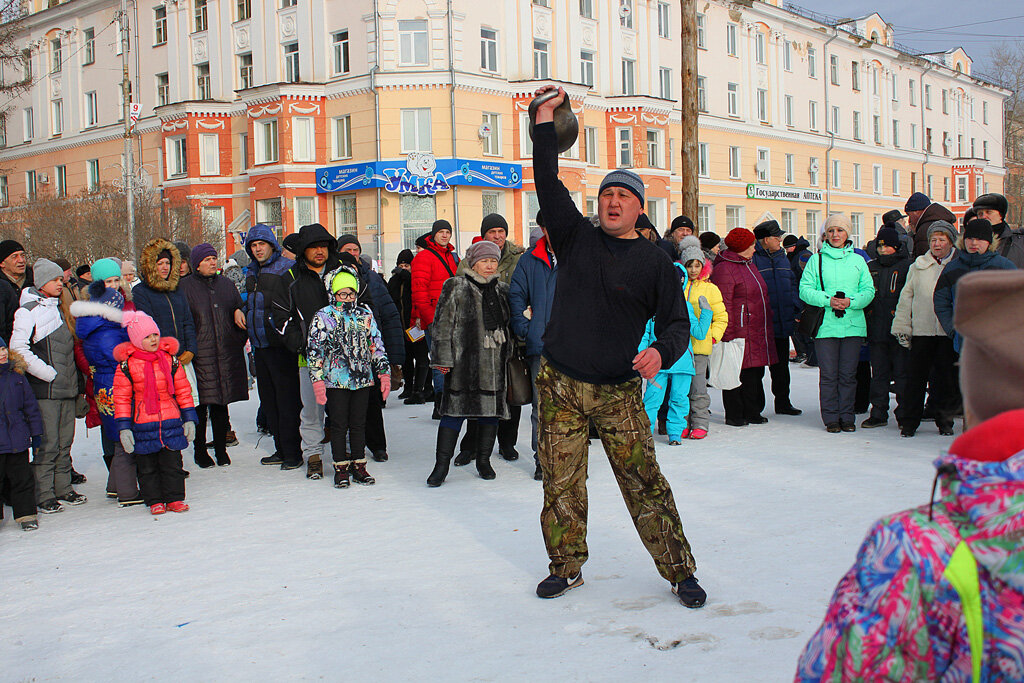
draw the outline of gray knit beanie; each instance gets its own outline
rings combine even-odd
[[[467,250],[464,258],[468,263],[468,265],[471,269],[478,261],[488,258],[492,258],[500,261],[501,255],[501,249],[495,244],[487,240],[481,240],[472,244]]]
[[[635,173],[631,171],[622,169],[617,169],[608,173],[602,181],[599,190],[599,194],[609,187],[617,186],[625,189],[633,193],[639,200],[642,207],[645,206],[645,190],[643,180]]]
[[[55,279],[63,279],[64,270],[54,262],[45,258],[40,258],[33,264],[33,276],[35,285],[37,288],[46,284]]]
[[[958,237],[957,231],[953,225],[944,220],[936,220],[929,226],[927,236],[929,241],[933,235],[938,232],[944,233],[952,244],[956,244]]]
[[[701,246],[700,240],[695,236],[690,235],[683,238],[680,242],[679,247],[681,255],[679,262],[685,265],[692,260],[696,260],[703,264],[706,260],[705,254]]]

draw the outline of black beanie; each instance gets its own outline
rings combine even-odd
[[[717,233],[710,231],[705,231],[699,235],[701,246],[705,251],[709,251],[719,244],[721,242],[721,238]]]
[[[349,234],[345,234],[337,238],[337,247],[340,252],[343,246],[350,244],[355,244],[359,249],[361,254],[362,250],[361,246],[356,236]]]
[[[91,272],[91,268],[87,263],[78,267],[75,272],[77,277],[81,278],[85,274]]]
[[[686,227],[695,232],[695,227],[693,221],[688,216],[680,215],[673,219],[669,232],[671,232],[681,227]]]
[[[411,250],[407,249],[403,249],[398,255],[396,265],[407,264],[411,264],[414,256]]]
[[[795,246],[798,240],[796,236],[792,234],[788,234],[783,240],[782,245],[784,248],[788,248],[791,246]]]
[[[973,219],[966,226],[963,237],[966,239],[970,238],[983,240],[992,243],[993,241],[993,229],[991,224],[988,220],[980,219]]]
[[[641,213],[638,217],[635,224],[635,230],[644,230],[648,229],[653,230],[656,238],[660,236],[656,228],[650,220],[646,213]]]
[[[487,232],[491,229],[496,228],[503,228],[508,235],[508,225],[504,217],[496,213],[490,213],[482,219],[480,233],[482,237],[485,237]]]
[[[898,250],[901,244],[900,236],[896,229],[891,224],[884,224],[878,231],[876,237],[876,246],[885,246],[894,248]]]
[[[14,253],[21,251],[25,251],[23,246],[17,241],[8,239],[0,242],[0,262],[5,260]]]
[[[445,229],[452,233],[454,232],[451,225],[447,220],[443,219],[437,219],[433,224],[430,233],[430,237],[433,238],[439,230]]]

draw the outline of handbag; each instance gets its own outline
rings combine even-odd
[[[797,329],[800,333],[812,338],[816,336],[824,320],[825,311],[825,307],[816,306],[805,303],[802,311]],[[824,292],[822,269],[823,258],[821,252],[819,252],[819,281],[821,285],[821,290]]]
[[[745,347],[745,338],[737,338],[727,342],[719,342],[714,345],[709,360],[709,384],[714,387],[723,390],[735,389],[741,385],[740,374],[742,369]]]
[[[529,365],[524,358],[518,344],[513,343],[510,357],[506,365],[506,379],[507,403],[511,406],[520,406],[531,404],[533,399],[533,390]]]

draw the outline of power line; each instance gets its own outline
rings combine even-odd
[[[1024,18],[1023,14],[1010,17],[973,22],[955,25],[927,28],[918,28],[893,24],[894,28],[898,28],[902,34],[940,32],[955,28],[959,28],[1012,20],[1020,19]]]

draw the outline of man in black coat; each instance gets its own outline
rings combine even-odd
[[[1005,221],[1005,216],[1008,211],[1008,202],[1005,196],[997,193],[989,193],[979,196],[973,203],[972,207],[977,218],[988,220],[993,227],[994,234],[999,240],[998,253],[1011,261],[1019,269],[1024,269],[1024,229],[1012,229]]]
[[[381,334],[392,371],[392,387],[398,388],[402,379],[401,367],[405,361],[405,336],[398,310],[382,277],[371,269],[361,258],[361,245],[354,235],[342,235],[338,240],[339,255],[342,263],[354,270],[361,286],[356,301],[369,305]],[[382,411],[385,405],[380,389],[379,379],[375,379],[375,390],[371,391],[366,422],[366,445],[370,450],[375,461],[382,462],[388,459],[386,435]],[[357,459],[363,455],[352,454],[352,458]]]
[[[413,342],[406,336],[404,340],[406,354],[403,368],[406,384],[405,390],[400,398],[404,399],[405,404],[422,404],[433,395],[433,389],[429,383],[430,375],[429,358],[425,337]],[[411,263],[414,255],[410,249],[403,249],[399,254],[392,275],[387,284],[390,293],[399,313],[403,330],[408,329],[412,326],[411,317],[412,300],[411,295],[412,286]]]
[[[15,240],[3,240],[0,244],[0,337],[9,341],[13,327],[14,314],[20,305],[20,296],[22,289],[33,285],[32,271],[27,265],[26,253],[23,246]]]
[[[897,402],[895,416],[898,422],[902,421],[903,414],[902,403],[906,387],[907,351],[891,333],[894,316],[912,262],[900,234],[890,223],[880,229],[875,240],[878,256],[868,264],[875,287],[875,295],[866,312],[870,350],[871,375],[870,400],[872,405],[869,417],[860,424],[862,428],[882,427],[888,424],[890,384],[895,383]]]
[[[793,332],[800,302],[798,291],[798,281],[782,244],[783,232],[777,221],[771,219],[758,224],[753,231],[757,241],[753,260],[767,286],[767,292],[773,315],[773,334],[777,355],[777,362],[769,366],[775,413],[779,415],[797,416],[803,412],[793,406],[790,399],[789,338]]]

